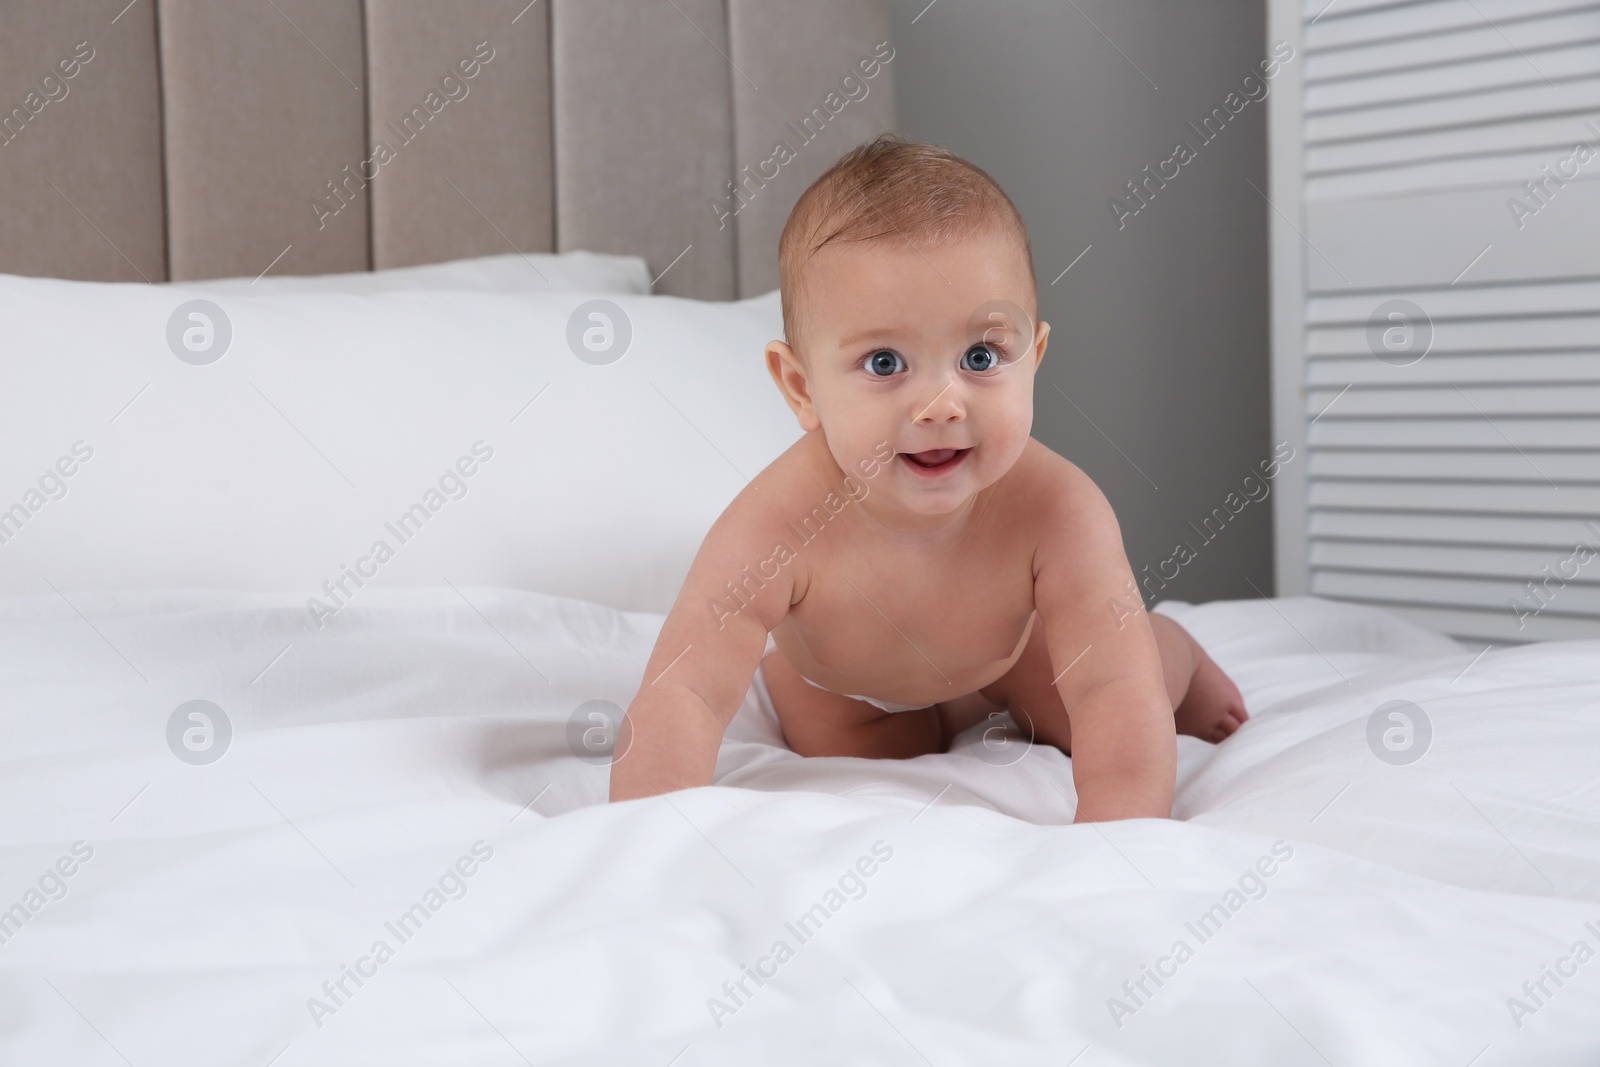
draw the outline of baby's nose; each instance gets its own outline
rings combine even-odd
[[[913,413],[913,422],[919,424],[964,419],[965,408],[958,379],[951,374],[932,398],[922,403]]]

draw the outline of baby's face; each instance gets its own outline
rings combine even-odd
[[[1029,321],[1035,312],[1026,260],[1012,241],[999,234],[980,236],[944,247],[910,248],[902,242],[878,241],[826,246],[805,269],[804,321],[799,328],[803,359],[780,341],[768,346],[769,365],[806,431],[822,427],[830,452],[845,473],[860,476],[860,461],[874,456],[880,442],[887,442],[896,456],[869,481],[871,495],[905,512],[930,517],[952,513],[1006,473],[1021,455],[1031,431],[1034,374],[1047,342],[1048,324]]]

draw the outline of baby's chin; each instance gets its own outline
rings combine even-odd
[[[944,490],[933,494],[921,493],[906,494],[887,492],[879,495],[878,502],[880,506],[891,500],[896,509],[923,519],[934,519],[956,515],[968,508],[973,498],[982,487],[975,486]]]

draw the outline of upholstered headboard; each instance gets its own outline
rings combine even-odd
[[[0,272],[82,279],[153,281],[385,268],[493,253],[586,250],[644,255],[660,292],[712,300],[754,295],[776,287],[776,242],[789,209],[805,187],[848,147],[894,126],[893,54],[882,0],[250,0],[5,0],[0,43]]]

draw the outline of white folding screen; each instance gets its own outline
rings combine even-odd
[[[1600,636],[1600,1],[1561,0],[1270,0],[1269,37],[1296,50],[1270,97],[1274,436],[1294,444],[1298,457],[1280,475],[1276,511],[1277,590],[1374,603],[1451,634],[1493,643]]]

